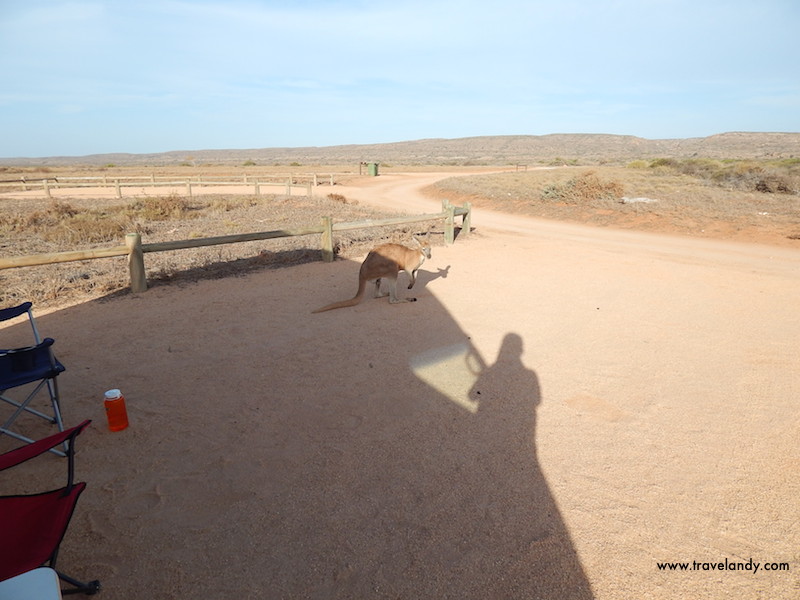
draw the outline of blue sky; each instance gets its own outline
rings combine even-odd
[[[463,0],[249,0],[190,1],[186,0],[0,0],[0,157],[79,155],[115,152],[147,153],[174,150],[316,146],[491,135],[570,133],[610,133],[655,138],[699,137],[729,131],[800,131],[800,3],[796,0],[498,0],[494,2]]]

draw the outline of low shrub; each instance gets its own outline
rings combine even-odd
[[[28,214],[18,213],[10,213],[0,214],[0,230],[8,232],[41,231],[51,227],[57,227],[64,221],[73,218],[79,211],[67,203],[56,200],[42,210],[37,210]]]
[[[337,202],[344,204],[348,204],[350,203],[347,198],[343,195],[335,193],[331,193],[327,195],[327,198],[332,201]]]
[[[229,212],[245,208],[256,206],[259,204],[259,199],[253,196],[217,196],[212,198],[211,198],[207,205],[211,209],[223,212]]]
[[[28,233],[33,234],[46,241],[59,244],[76,245],[117,240],[131,228],[131,220],[119,211],[91,210],[78,210],[68,203],[55,200],[44,209],[25,214],[21,213],[11,213],[0,215],[0,230],[9,233],[23,234]]]
[[[168,196],[145,198],[136,201],[128,205],[127,212],[130,217],[150,221],[161,221],[188,216],[191,209],[191,204],[187,199],[176,194],[172,194]]]
[[[710,159],[686,159],[661,158],[651,161],[650,167],[657,171],[667,171],[697,178],[721,186],[748,191],[767,193],[800,194],[800,176],[794,172],[796,165],[793,161],[777,161],[773,163],[756,163],[751,161],[735,160],[722,161]]]
[[[646,169],[650,167],[650,165],[647,161],[643,160],[635,160],[626,164],[627,168],[636,169]]]
[[[599,200],[617,200],[624,195],[624,186],[616,181],[603,181],[595,172],[589,171],[560,184],[552,184],[545,187],[542,191],[541,198],[547,200],[564,202],[568,204],[583,204]]]
[[[124,215],[119,213],[106,214],[99,211],[84,211],[76,214],[68,219],[64,220],[54,227],[47,229],[41,233],[43,239],[60,244],[72,246],[79,246],[87,244],[114,241],[118,242],[131,228],[130,220]]]

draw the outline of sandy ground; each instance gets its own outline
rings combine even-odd
[[[59,378],[68,425],[90,417],[95,423],[79,440],[78,476],[89,481],[62,549],[60,567],[80,577],[102,579],[102,598],[314,598],[783,599],[800,597],[800,316],[800,253],[796,250],[597,229],[475,211],[473,234],[433,253],[412,292],[419,302],[396,305],[371,298],[357,307],[312,315],[312,309],[354,294],[358,262],[317,263],[183,286],[156,288],[140,295],[90,302],[41,315],[38,323],[69,370]],[[364,187],[341,190],[349,198],[419,212],[437,208],[417,192],[437,174],[380,176]],[[126,393],[131,426],[118,434],[106,430],[101,394],[114,386]],[[28,339],[23,324],[0,329],[1,346]],[[758,570],[709,570],[724,562],[759,566]],[[687,562],[687,571],[661,571],[659,562]],[[46,456],[33,477],[63,464]],[[786,562],[790,571],[766,570]]]

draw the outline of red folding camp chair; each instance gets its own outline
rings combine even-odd
[[[99,581],[84,583],[57,571],[56,562],[59,547],[67,529],[79,496],[85,488],[85,482],[74,482],[75,437],[91,423],[87,420],[77,426],[35,442],[19,447],[0,456],[0,471],[14,467],[45,453],[52,448],[66,442],[68,463],[67,482],[65,487],[41,493],[0,496],[0,582],[42,566],[48,566],[56,570],[61,580],[71,587],[62,590],[62,594],[84,593],[91,596],[101,589]]]

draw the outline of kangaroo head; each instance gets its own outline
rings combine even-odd
[[[429,240],[429,234],[425,237],[425,242],[420,242],[418,238],[412,235],[412,240],[415,246],[422,252],[426,259],[431,259],[431,246]]]

